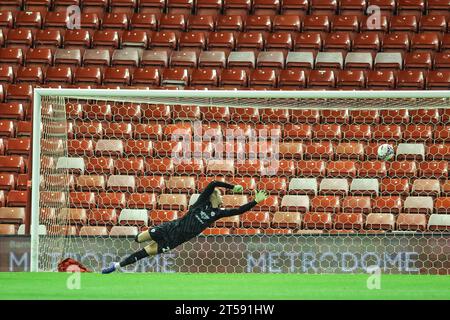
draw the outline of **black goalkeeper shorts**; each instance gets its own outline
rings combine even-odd
[[[168,252],[176,246],[170,239],[169,235],[170,229],[167,225],[161,224],[163,225],[156,226],[148,230],[151,238],[153,240],[157,243],[158,249],[157,253],[158,252],[159,254]]]

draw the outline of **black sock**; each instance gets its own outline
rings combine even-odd
[[[136,252],[132,254],[128,257],[124,259],[124,260],[120,262],[120,267],[124,267],[128,265],[132,264],[144,258],[149,256],[145,249],[141,249],[141,250]]]

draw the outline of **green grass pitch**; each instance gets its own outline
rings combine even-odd
[[[274,299],[400,299],[450,299],[450,277],[446,276],[416,275],[381,275],[381,289],[367,289],[367,280],[369,275],[363,274],[352,275],[322,274],[309,275],[305,274],[208,274],[204,273],[190,274],[182,273],[178,274],[160,273],[119,273],[107,275],[82,273],[80,280],[81,288],[77,290],[68,290],[67,285],[69,273],[8,273],[0,273],[0,299],[146,299],[150,300],[163,299],[207,300],[222,299],[226,300],[237,299]]]

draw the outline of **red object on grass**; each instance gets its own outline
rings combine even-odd
[[[65,272],[69,271],[76,272],[92,272],[84,266],[79,262],[71,258],[67,258],[58,263],[58,272]]]

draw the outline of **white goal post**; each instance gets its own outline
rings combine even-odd
[[[155,105],[174,105],[208,107],[227,107],[231,109],[246,108],[265,109],[308,110],[345,110],[349,112],[360,110],[422,110],[432,109],[441,110],[450,109],[450,91],[245,91],[211,90],[143,90],[115,89],[60,89],[34,88],[33,119],[32,159],[31,168],[32,172],[31,207],[31,272],[54,270],[54,262],[50,269],[48,260],[45,267],[40,267],[40,257],[44,251],[51,251],[52,242],[60,241],[55,239],[46,240],[44,248],[40,242],[42,235],[41,225],[47,223],[47,233],[53,225],[61,223],[69,224],[69,220],[56,222],[53,218],[43,223],[41,215],[45,206],[41,205],[43,201],[41,195],[46,191],[46,197],[53,192],[58,192],[59,189],[44,181],[45,175],[53,175],[53,171],[43,171],[41,164],[43,155],[42,144],[43,139],[47,139],[57,132],[50,131],[46,126],[52,127],[57,123],[67,128],[66,105],[69,101],[83,101],[89,103],[98,101],[121,104],[125,103]],[[437,212],[432,203],[431,208],[418,208],[417,213],[426,214],[427,230],[418,229],[421,233],[440,234],[436,241],[425,238],[418,239],[406,244],[409,251],[414,251],[417,246],[434,243],[438,245],[445,243],[450,244],[450,237],[446,237],[446,231],[450,229],[450,221],[446,218],[442,220],[440,215],[443,211]],[[302,221],[302,227],[293,228],[295,234],[306,238],[328,236],[328,229],[332,230],[339,229],[334,235],[345,237],[352,238],[356,236],[349,231],[356,231],[353,227],[342,226],[338,228],[333,220],[328,227],[315,228],[307,225]],[[435,261],[419,261],[419,272],[441,273],[446,271],[434,271],[440,268],[450,271],[450,266],[442,260],[442,255]],[[406,237],[417,233],[413,230],[397,228],[397,219],[391,227],[383,228],[374,223],[373,228],[384,235],[394,233],[401,237]],[[58,203],[56,210],[60,210],[69,205],[69,187],[64,186],[64,195]],[[352,173],[348,176],[344,175],[321,176],[317,181],[332,177],[350,180],[356,178],[360,178],[359,173]],[[349,139],[342,138],[342,142],[358,143],[365,146],[374,141],[372,138],[365,140],[363,138]],[[363,210],[355,210],[358,214],[362,213],[364,219],[361,229],[366,230],[366,218],[368,213],[377,213],[371,207]],[[328,262],[323,268],[317,267],[324,272],[334,272],[341,260],[336,260],[336,266],[333,262]],[[263,229],[261,235],[246,234],[250,237],[254,236],[254,244],[261,244],[261,248],[269,248],[269,244],[258,239],[262,239]],[[432,198],[433,204],[437,197],[445,196],[440,190],[437,194],[416,193],[416,197]],[[432,126],[431,131],[437,126],[450,126],[449,122],[434,122],[430,121],[425,124]],[[387,140],[392,143],[415,142],[413,137],[407,141],[403,139],[390,138],[381,140]],[[360,156],[344,158],[358,163],[366,160],[365,154]],[[67,158],[67,134],[62,138],[64,145],[65,152],[58,155],[62,158]],[[340,125],[352,125],[352,119],[349,115],[344,122],[333,121],[329,123],[336,123]],[[419,136],[417,140],[418,144],[423,144],[424,148],[427,147],[427,141],[435,142]],[[398,212],[381,211],[381,213],[392,214],[394,219],[405,210],[406,206]],[[282,199],[289,193],[282,193],[279,197],[279,212],[285,212],[280,209],[283,205]],[[450,145],[450,138],[439,139],[438,144]],[[247,265],[241,269],[249,271],[251,263],[256,263],[255,259],[246,261]],[[59,243],[58,246],[75,246],[68,239],[67,242]],[[430,220],[432,216],[436,221],[436,228],[430,228]],[[352,193],[339,194],[340,202],[347,196],[353,196]],[[364,238],[372,242],[370,232],[364,232]],[[329,143],[334,147],[341,142],[341,138]],[[303,178],[298,173],[289,176],[288,180],[294,178]],[[410,186],[418,176],[408,176]],[[398,247],[403,240],[397,240],[389,244],[394,248],[394,242]],[[418,255],[431,256],[432,252],[417,252]],[[193,267],[189,270],[199,271],[210,270],[206,267],[197,269]],[[317,159],[327,162],[335,158],[322,158],[318,155]],[[376,130],[377,123],[369,123],[371,130]],[[320,246],[312,239],[310,250],[314,250],[314,245]],[[379,243],[371,242],[369,248],[383,243],[380,239]],[[435,179],[442,184],[445,179],[441,176]],[[132,122],[132,120],[126,119],[117,121],[123,123]],[[83,119],[73,119],[69,120],[75,124]],[[302,143],[310,138],[303,138],[295,141]],[[190,261],[187,252],[182,261]],[[317,138],[318,142],[329,139],[328,137]],[[339,211],[333,212],[329,216],[333,219]],[[450,161],[450,157],[443,156],[442,161]],[[302,211],[302,216],[310,211],[315,211],[307,209]],[[399,127],[410,124],[398,122]],[[291,194],[297,196],[305,194],[300,192]],[[400,195],[404,203],[406,193]],[[372,197],[372,202],[374,195],[362,194],[362,196]],[[314,126],[315,122],[307,121],[309,125]],[[271,222],[275,212],[270,212]],[[330,247],[330,252],[334,251],[329,243],[325,245]],[[410,158],[406,157],[406,160],[417,160],[414,157]],[[230,229],[241,227],[233,224]],[[296,160],[304,160],[303,154]],[[378,124],[384,124],[382,117]],[[266,266],[262,272],[269,272]],[[217,265],[215,270],[223,270],[218,266]],[[285,211],[294,213],[295,209]],[[192,121],[189,119],[183,118],[183,121]],[[213,176],[223,174],[215,172]],[[318,211],[327,213],[327,209]],[[72,236],[61,236],[65,238],[72,238]],[[408,213],[417,212],[411,209]],[[449,253],[441,253],[447,257]],[[213,260],[217,256],[213,256],[209,261]],[[98,270],[98,266],[93,267],[93,269]],[[308,176],[316,179],[315,175]],[[252,122],[248,118],[245,122]],[[410,189],[410,196],[414,190]],[[278,235],[273,237],[278,240]],[[283,125],[287,122],[279,122]],[[427,161],[423,157],[421,161]],[[313,131],[312,136],[316,137]],[[427,160],[434,160],[432,157]],[[375,174],[373,178],[378,178]],[[75,134],[74,139],[78,138]],[[201,247],[202,243],[197,245]],[[431,266],[426,264],[429,262]],[[224,270],[228,270],[225,266]]]

